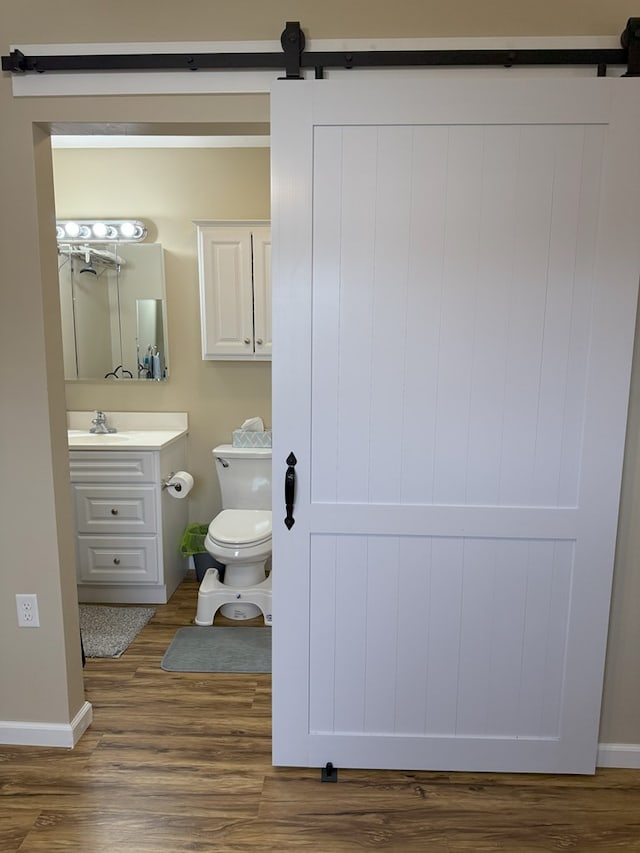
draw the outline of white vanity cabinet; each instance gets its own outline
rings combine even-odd
[[[202,359],[253,360],[267,360],[271,358],[271,231],[269,222],[238,222],[196,221],[197,232],[201,319]]]
[[[70,468],[76,525],[76,540],[79,602],[157,604],[166,603],[184,576],[186,564],[179,551],[180,538],[188,522],[187,501],[174,498],[162,486],[162,480],[185,466],[186,440],[182,438],[159,450],[130,449],[70,450]]]

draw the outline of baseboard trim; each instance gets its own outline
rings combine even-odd
[[[92,705],[86,700],[70,724],[40,723],[5,721],[0,721],[0,745],[20,745],[50,747],[73,748],[92,722]],[[640,744],[599,743],[597,757],[597,767],[640,769]]]
[[[598,748],[597,759],[597,767],[640,769],[640,744],[601,743]]]
[[[131,584],[128,588],[104,585],[97,585],[79,584],[77,587],[78,599],[80,603],[106,604],[132,604],[145,605],[166,604],[170,597],[166,585],[148,586]]]
[[[11,721],[0,721],[0,744],[9,745],[23,745],[32,746],[73,748],[91,723],[92,719],[92,705],[85,701],[73,720],[67,724]]]

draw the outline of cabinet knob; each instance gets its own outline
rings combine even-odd
[[[258,338],[256,341],[256,342],[258,345],[262,345],[263,344],[263,340],[262,338]]]
[[[120,558],[116,557],[113,560],[114,565],[119,565],[120,563]]]
[[[119,511],[115,508],[113,508],[111,509],[111,513],[113,516],[117,516]]]
[[[244,339],[244,343],[246,344],[250,344],[250,338],[246,337]]]

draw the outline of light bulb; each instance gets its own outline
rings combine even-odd
[[[77,222],[70,221],[65,224],[65,229],[66,233],[69,237],[73,238],[77,237],[80,232],[80,227]]]
[[[108,228],[106,224],[102,222],[97,222],[93,225],[92,230],[94,235],[99,238],[102,239],[106,237],[108,233]]]
[[[126,238],[130,238],[135,235],[136,231],[135,225],[130,222],[126,221],[121,224],[120,229],[122,236]]]

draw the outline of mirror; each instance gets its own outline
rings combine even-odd
[[[166,380],[168,373],[165,284],[162,246],[158,243],[148,244],[111,241],[107,243],[58,243],[58,260],[65,380]]]
[[[138,374],[138,378],[149,379],[159,379],[166,378],[166,369],[164,361],[165,348],[163,322],[163,299],[136,299],[136,315],[137,321],[136,330]],[[148,342],[145,348],[145,342],[156,341],[155,345]]]

